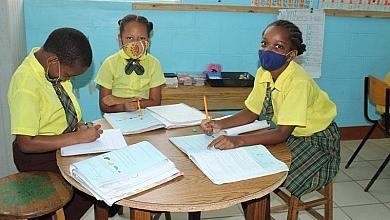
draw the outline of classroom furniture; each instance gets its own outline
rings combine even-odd
[[[253,220],[270,219],[269,194],[283,183],[287,175],[287,172],[280,173],[268,176],[233,183],[218,185],[212,183],[196,166],[189,158],[169,141],[167,137],[197,134],[202,133],[199,126],[173,129],[161,129],[139,134],[125,136],[127,144],[131,144],[146,140],[150,142],[169,158],[184,175],[169,182],[133,196],[120,200],[116,204],[127,207],[131,207],[130,214],[132,220],[150,220],[152,211],[189,212],[189,220],[199,220],[201,215],[201,211],[206,211],[220,209],[230,207],[243,202],[247,202],[247,220]],[[86,190],[71,177],[69,173],[69,165],[76,162],[90,157],[94,155],[82,155],[78,156],[62,157],[57,150],[57,163],[65,179],[78,189],[89,194]],[[275,157],[290,165],[291,161],[291,155],[288,147],[284,144],[267,147]],[[101,202],[95,204],[95,219],[107,219],[107,206]],[[94,123],[102,124],[103,129],[111,127],[103,119]]]
[[[322,198],[319,198],[308,201],[302,201],[301,198],[291,195],[285,192],[279,188],[273,192],[280,197],[286,204],[272,207],[272,212],[282,211],[287,209],[288,213],[287,220],[298,220],[299,211],[306,210],[310,214],[317,219],[332,220],[333,218],[333,182],[331,181],[323,187],[317,191],[321,194]],[[320,206],[325,205],[324,216],[323,216],[316,210],[312,208]]]
[[[364,78],[364,115],[365,119],[372,123],[373,123],[367,134],[364,137],[358,147],[353,154],[345,166],[345,168],[348,168],[355,158],[372,133],[376,128],[380,128],[384,133],[387,138],[390,136],[390,116],[389,112],[390,98],[390,86],[385,82],[372,76],[369,76]],[[387,157],[378,169],[364,190],[367,192],[388,163],[390,159],[390,152]],[[375,106],[382,106],[382,109],[377,107],[377,112],[382,116],[378,119],[374,119],[370,117],[369,107],[370,103],[368,102],[372,102]]]
[[[72,187],[58,174],[42,171],[34,171],[30,172],[22,172],[7,176],[0,179],[0,219],[24,219],[42,216],[51,213],[55,219],[61,220],[65,219],[63,208],[69,201],[72,197],[73,193]]]
[[[185,86],[181,85],[177,88],[170,88],[164,87],[162,90],[162,105],[175,104],[179,103],[183,103],[201,110],[204,110],[203,100],[203,96],[207,96],[209,110],[240,110],[245,107],[244,102],[251,91],[253,87],[212,87],[206,84],[205,86]]]

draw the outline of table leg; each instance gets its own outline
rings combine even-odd
[[[189,212],[188,215],[188,220],[200,220],[201,214],[200,210],[199,212]]]
[[[138,209],[132,208],[130,210],[130,219],[133,220],[150,220],[152,216],[150,211]]]
[[[246,202],[247,206],[246,215],[246,220],[269,220],[271,219],[270,212],[270,196],[269,194],[259,199],[256,199]]]
[[[108,214],[109,206],[105,203],[101,201],[95,201],[94,206],[94,212],[95,220],[107,220],[108,218]]]

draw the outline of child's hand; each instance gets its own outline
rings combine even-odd
[[[124,105],[124,109],[126,112],[130,112],[138,110],[137,102],[135,101],[128,101],[123,104]]]
[[[221,126],[219,125],[217,121],[210,120],[204,119],[206,120],[202,120],[201,125],[201,127],[203,130],[207,135],[211,135],[220,131],[221,130]]]
[[[76,131],[76,136],[77,134],[79,141],[80,139],[80,143],[88,143],[94,141],[100,137],[100,133],[101,135],[103,132],[103,130],[101,130],[101,125],[95,125],[92,127],[80,129]]]
[[[123,104],[125,101],[126,100],[118,97],[116,97],[112,95],[107,95],[102,98],[102,101],[105,105],[110,106],[121,104]]]
[[[93,127],[93,123],[91,122],[85,122],[81,121],[77,123],[77,130],[91,128],[89,127]]]
[[[208,146],[209,148],[213,147],[217,149],[225,150],[226,149],[230,149],[242,146],[244,145],[244,141],[243,141],[241,136],[228,136],[222,135],[212,141]]]

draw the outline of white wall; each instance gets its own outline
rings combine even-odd
[[[9,111],[7,101],[7,92],[10,79],[13,73],[22,61],[26,55],[26,49],[23,12],[23,0],[1,0],[0,5],[0,85],[0,177],[2,177],[10,174],[16,172],[16,169],[13,162],[12,149],[12,144],[13,138],[10,134],[10,128]]]

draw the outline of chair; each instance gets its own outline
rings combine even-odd
[[[286,204],[277,206],[271,208],[271,212],[275,212],[282,211],[288,209],[288,213],[287,220],[297,220],[298,218],[299,211],[306,210],[310,214],[317,219],[333,220],[333,182],[331,181],[325,185],[325,186],[318,190],[317,190],[323,197],[321,198],[303,202],[300,198],[292,195],[289,195],[280,189],[277,189],[273,192],[280,197]],[[324,216],[323,216],[315,210],[314,211],[313,207],[321,206],[319,205],[324,205],[325,207]]]
[[[37,217],[51,214],[54,219],[62,220],[65,219],[63,208],[73,196],[73,191],[70,185],[69,185],[57,174],[51,172],[35,171],[30,172],[22,172],[7,176],[0,179],[0,219],[24,219]]]
[[[359,145],[345,166],[345,168],[348,168],[355,158],[372,133],[377,127],[381,129],[384,133],[386,137],[390,137],[390,130],[389,132],[390,122],[389,106],[390,104],[390,87],[387,83],[372,76],[367,76],[369,77],[365,77],[364,86],[364,115],[367,120],[373,124],[366,135],[364,137]],[[388,163],[390,158],[390,152],[386,159],[381,165],[368,184],[363,191],[367,192]],[[377,112],[381,114],[381,118],[375,119],[370,118],[369,113],[369,101],[378,106],[384,106],[384,109],[377,108]]]

